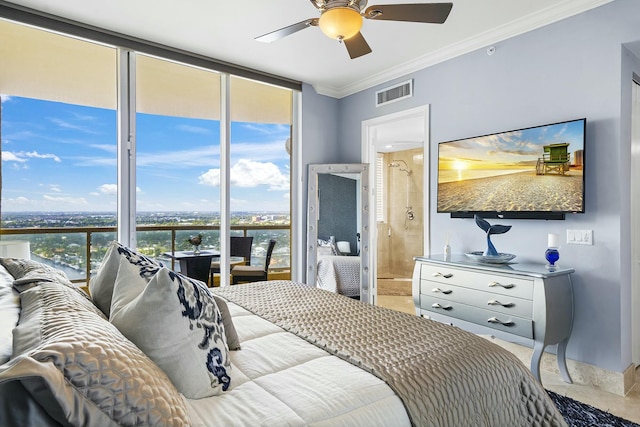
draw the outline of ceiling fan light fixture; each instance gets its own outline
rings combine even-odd
[[[359,12],[349,7],[334,7],[323,12],[319,19],[319,27],[324,34],[330,38],[340,40],[345,40],[359,33],[363,23],[362,18]]]

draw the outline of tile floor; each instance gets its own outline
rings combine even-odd
[[[559,394],[567,396],[636,423],[640,424],[640,384],[637,383],[635,387],[624,397],[585,385],[564,383],[558,376],[550,373],[541,372],[542,382],[546,388]],[[378,305],[388,308],[412,314],[416,314],[411,296],[406,296],[378,295]],[[636,378],[640,378],[640,368],[636,370]]]

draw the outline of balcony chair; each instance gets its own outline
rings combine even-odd
[[[243,260],[239,263],[233,263],[232,266],[237,265],[249,265],[251,260],[251,256],[253,237],[246,237],[230,236],[230,257],[241,257]],[[213,287],[214,281],[214,275],[220,273],[220,263],[218,258],[216,261],[211,262],[210,275],[210,282]]]
[[[276,240],[272,239],[269,242],[266,256],[265,265],[263,266],[240,265],[234,266],[231,272],[233,277],[232,284],[237,284],[241,282],[249,282],[264,281],[268,280],[268,271],[271,260],[273,250],[276,244]]]

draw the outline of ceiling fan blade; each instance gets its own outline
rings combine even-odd
[[[357,34],[343,41],[347,49],[351,59],[354,59],[372,52],[370,47],[360,32],[357,33]]]
[[[365,10],[364,17],[369,19],[378,20],[403,21],[441,24],[445,22],[452,8],[453,3],[425,3],[423,4],[407,4],[379,5],[371,6]]]
[[[283,28],[274,31],[255,38],[256,42],[257,41],[268,43],[278,40],[299,31],[307,28],[311,26],[318,26],[318,18],[311,18]]]

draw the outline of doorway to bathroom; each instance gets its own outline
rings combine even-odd
[[[394,144],[389,142],[376,156],[376,168],[377,196],[376,200],[377,256],[377,264],[376,269],[378,304],[397,309],[408,307],[412,310],[412,276],[414,264],[413,257],[423,254],[424,216],[422,211],[423,199],[424,152],[422,147],[392,151]],[[407,144],[399,144],[404,148]]]
[[[428,131],[429,105],[363,121],[362,159],[364,163],[369,163],[371,188],[369,209],[371,229],[368,255],[370,260],[371,276],[372,298],[370,303],[408,312],[415,313],[412,300],[411,283],[415,256],[428,255],[429,241],[429,152]]]

